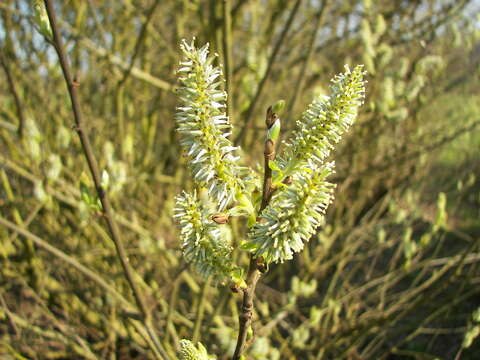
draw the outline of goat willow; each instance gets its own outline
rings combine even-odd
[[[238,148],[234,147],[228,137],[231,132],[231,125],[225,111],[226,93],[220,89],[222,78],[221,70],[211,64],[215,56],[209,56],[208,44],[197,50],[194,44],[183,41],[181,48],[183,56],[178,72],[180,81],[179,100],[176,117],[177,127],[196,186],[200,189],[204,188],[208,195],[209,206],[202,205],[195,194],[184,193],[177,197],[176,216],[180,229],[185,258],[204,276],[214,274],[221,278],[228,278],[233,269],[239,269],[231,263],[232,248],[219,227],[226,223],[230,214],[250,216],[250,227],[247,240],[242,243],[241,248],[264,258],[265,262],[282,262],[292,258],[294,253],[300,251],[322,222],[327,207],[333,200],[334,185],[327,181],[328,176],[334,172],[334,162],[325,162],[335,145],[354,122],[359,106],[364,102],[365,86],[363,66],[357,66],[352,70],[346,66],[345,72],[332,79],[330,96],[322,96],[315,99],[297,122],[297,127],[292,136],[285,144],[285,149],[278,159],[270,161],[269,165],[273,172],[273,193],[269,205],[261,212],[252,195],[253,191],[251,177],[243,175],[254,170],[245,171],[235,154]],[[277,138],[281,120],[277,117],[267,133],[267,139]]]
[[[264,164],[263,185],[255,171],[241,165],[237,147],[233,146],[229,138],[232,128],[225,111],[227,94],[220,89],[223,80],[221,70],[212,65],[214,57],[209,55],[208,44],[197,50],[194,44],[183,41],[181,48],[183,56],[178,72],[180,82],[179,97],[176,119],[177,127],[193,178],[195,189],[192,193],[184,192],[176,198],[175,217],[179,225],[184,257],[201,275],[223,282],[230,282],[234,289],[243,289],[244,297],[239,318],[239,334],[233,360],[241,359],[251,322],[254,291],[261,272],[266,270],[269,263],[283,262],[292,258],[295,253],[300,251],[324,221],[325,213],[334,196],[335,185],[327,181],[334,170],[334,161],[327,161],[334,147],[354,122],[365,95],[365,86],[363,66],[357,66],[351,70],[346,65],[345,72],[336,76],[330,85],[331,95],[316,98],[308,107],[299,120],[292,136],[284,145],[284,150],[276,159],[276,147],[281,127],[280,113],[284,105],[284,101],[279,101],[268,108],[266,116],[267,129],[264,146]],[[232,244],[227,232],[229,217],[247,217],[245,240]],[[198,349],[186,340],[181,344],[181,359],[204,359],[207,355],[200,343]],[[233,256],[235,250],[249,251],[250,259],[248,270],[234,263],[234,259],[242,257]]]

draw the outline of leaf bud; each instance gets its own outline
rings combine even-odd
[[[275,114],[281,114],[285,106],[285,102],[282,98],[281,100],[279,100],[272,105],[272,112]]]
[[[39,0],[35,0],[33,4],[35,21],[39,27],[39,30],[41,34],[48,38],[52,38],[53,36],[49,20],[45,6],[43,2]]]
[[[267,129],[270,129],[275,122],[278,118],[278,115],[272,112],[271,107],[269,107],[267,111],[265,122]]]
[[[293,177],[291,176],[287,176],[283,181],[282,183],[286,185],[288,185],[292,184],[293,180]]]
[[[269,139],[275,142],[276,140],[277,142],[280,132],[281,124],[279,118],[275,116],[276,120],[273,123],[268,129],[267,135],[267,139]]]
[[[238,284],[234,283],[230,286],[230,290],[234,293],[239,293],[240,291],[240,286]]]
[[[229,217],[227,214],[223,213],[218,213],[214,215],[213,215],[211,219],[216,223],[219,224],[224,224],[228,223]]]

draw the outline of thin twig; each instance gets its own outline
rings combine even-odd
[[[240,360],[244,350],[247,340],[248,331],[252,323],[253,311],[253,302],[255,295],[255,291],[256,285],[261,275],[260,271],[258,269],[257,259],[253,256],[251,256],[247,278],[247,289],[244,290],[243,302],[239,316],[239,330],[236,347],[232,360]]]
[[[263,259],[251,255],[246,281],[247,287],[244,291],[243,301],[239,317],[239,330],[235,352],[232,359],[239,360],[243,354],[247,341],[248,333],[252,322],[255,292],[256,286],[260,278],[262,272],[260,270],[263,266]],[[272,184],[272,171],[268,162],[275,160],[275,140],[267,139],[264,146],[264,172],[263,193],[262,202],[259,211],[259,215],[266,208],[270,200],[273,191]],[[266,122],[268,129],[272,126],[277,116],[270,107],[267,111]]]
[[[4,299],[3,294],[0,293],[0,303],[1,305],[4,309],[6,316],[15,336],[18,337],[20,336],[20,332],[17,326],[16,325],[14,317],[13,317],[11,312]]]
[[[85,131],[78,90],[79,83],[73,79],[71,72],[69,63],[57,23],[56,16],[52,0],[45,0],[46,8],[53,34],[53,43],[58,56],[67,86],[72,106],[76,129],[79,136],[84,154],[86,158],[94,185],[102,205],[103,211],[111,237],[116,249],[118,259],[119,259],[126,278],[134,296],[137,307],[141,313],[146,330],[150,338],[157,347],[158,352],[161,353],[164,358],[168,358],[156,335],[151,323],[151,314],[147,306],[144,295],[135,279],[133,270],[131,266],[121,238],[119,230],[113,216],[113,211],[107,193],[101,184],[101,180],[100,173],[97,161],[94,155],[90,141]]]
[[[55,329],[50,329],[34,325],[28,320],[14,313],[10,313],[16,323],[21,327],[35,334],[45,338],[45,342],[52,340],[56,340],[63,344],[68,345],[69,348],[73,348],[75,352],[83,358],[93,360],[98,360],[98,357],[94,354],[91,351],[88,347],[86,348],[82,346],[77,346],[73,339],[70,338],[59,332]]]
[[[388,159],[382,163],[369,167],[366,169],[349,175],[350,179],[354,178],[355,179],[362,177],[373,172],[384,172],[393,167],[398,167],[399,165],[408,161],[414,160],[422,155],[422,154],[429,153],[438,148],[451,142],[460,136],[473,130],[480,125],[480,119],[478,119],[466,126],[459,129],[453,133],[442,137],[438,140],[425,146],[420,147],[413,151]],[[341,182],[345,180],[342,176],[334,179],[335,182]]]
[[[91,40],[87,38],[80,37],[79,42],[92,52],[96,54],[100,57],[104,57],[110,63],[118,67],[123,70],[127,70],[130,65],[119,57],[111,54],[104,48],[97,45]],[[151,85],[160,89],[167,91],[174,91],[175,86],[170,83],[155,76],[146,71],[134,66],[133,65],[130,71],[130,75]]]
[[[106,34],[106,32],[104,28],[97,15],[96,6],[93,2],[92,0],[87,0],[89,6],[91,11],[96,28],[103,46],[106,48],[108,45],[105,34]]]
[[[125,71],[129,68],[129,64],[121,58],[110,53],[106,48],[99,46],[92,40],[83,36],[82,32],[73,27],[66,22],[60,19],[59,24],[69,31],[76,39],[79,43],[98,56],[106,59],[111,64],[116,66]],[[153,75],[150,73],[137,67],[133,66],[130,72],[130,75],[148,84],[163,90],[172,92],[176,89],[174,85]],[[33,17],[25,14],[4,4],[0,3],[0,8],[17,16],[23,17],[33,21]]]
[[[56,179],[54,184],[50,185],[46,184],[45,189],[46,192],[60,201],[75,208],[79,208],[79,200],[81,196],[79,189],[60,179]],[[0,154],[0,168],[5,168],[12,171],[22,178],[31,182],[34,184],[42,180],[42,178],[36,176],[20,166]],[[120,214],[114,214],[117,222],[126,228],[142,236],[151,236],[151,232],[143,227],[139,224],[133,222],[124,217]],[[71,197],[67,195],[67,193],[71,194]],[[57,190],[59,187],[62,191]]]
[[[25,279],[20,279],[21,285],[28,290],[29,294],[34,300],[43,310],[46,317],[66,338],[70,338],[76,341],[84,350],[90,354],[97,360],[99,359],[95,356],[87,343],[87,341],[81,337],[78,333],[78,331],[60,320],[60,319],[56,317],[49,307],[37,292],[29,285]]]

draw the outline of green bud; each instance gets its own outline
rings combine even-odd
[[[243,269],[239,268],[237,268],[231,272],[231,280],[233,281],[235,290],[236,289],[246,289],[247,287],[247,285],[244,279],[243,280],[244,274],[244,273]]]
[[[33,6],[34,7],[35,19],[36,22],[39,27],[39,30],[41,34],[48,38],[52,38],[53,34],[51,29],[49,20],[44,3],[40,0],[35,0]]]
[[[279,114],[281,114],[285,106],[285,100],[281,99],[282,100],[279,100],[272,105],[272,112],[278,115]]]
[[[247,331],[247,339],[252,339],[254,335],[254,332],[252,326],[249,326],[248,330]]]
[[[271,140],[275,143],[278,139],[280,133],[281,125],[280,120],[278,117],[273,124],[268,130],[267,135],[267,139]]]
[[[110,178],[109,173],[105,170],[102,171],[101,180],[101,185],[105,190],[109,188],[110,182]]]
[[[88,187],[85,182],[81,181],[80,184],[80,191],[82,200],[88,205],[90,205],[92,202]]]

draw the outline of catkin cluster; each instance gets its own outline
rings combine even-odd
[[[249,232],[239,248],[250,252],[256,257],[262,257],[266,263],[284,262],[303,249],[305,243],[314,235],[316,230],[323,222],[326,209],[332,201],[335,185],[327,181],[334,170],[334,163],[327,160],[335,146],[354,122],[365,95],[364,71],[362,66],[357,66],[352,70],[346,65],[345,72],[332,79],[329,96],[315,98],[297,122],[296,129],[290,139],[286,141],[277,160],[270,159],[268,165],[272,172],[272,183],[273,191],[268,205],[260,212],[260,200],[252,194],[263,192],[259,189],[260,180],[255,182],[252,169],[247,170],[239,164],[239,157],[235,155],[237,151],[228,138],[231,132],[231,125],[225,113],[226,93],[220,89],[222,78],[221,70],[212,65],[214,57],[208,55],[208,46],[197,49],[193,42],[189,44],[184,41],[181,46],[183,56],[178,73],[180,77],[179,102],[176,119],[177,127],[188,161],[196,187],[207,192],[209,205],[205,207],[195,194],[183,193],[177,197],[175,216],[179,225],[184,257],[204,276],[214,275],[216,279],[230,279],[238,284],[242,282],[242,269],[231,262],[233,249],[222,229],[228,221],[229,216],[244,216],[248,218]],[[268,127],[267,139],[277,138],[280,130],[280,120],[276,114],[269,114],[276,121]],[[268,111],[275,112],[275,105]]]

